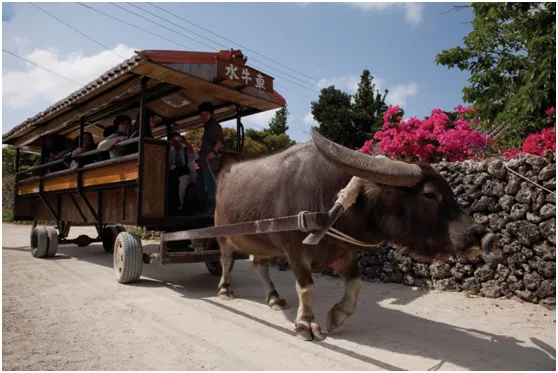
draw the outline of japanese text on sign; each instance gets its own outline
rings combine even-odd
[[[250,86],[263,91],[269,92],[273,92],[273,79],[247,66],[240,66],[228,61],[217,60],[217,75],[218,77],[233,81],[237,81],[246,86]]]

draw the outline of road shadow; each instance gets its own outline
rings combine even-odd
[[[30,252],[30,250],[29,246],[24,246],[20,247],[2,247],[2,250],[15,251],[26,252]]]
[[[410,303],[423,295],[426,291],[416,291],[407,286],[394,284],[371,284],[361,291],[357,312],[325,340],[317,343],[321,347],[376,366],[384,370],[406,370],[401,368],[338,346],[329,341],[344,340],[397,354],[418,356],[439,361],[427,370],[442,370],[447,362],[467,369],[488,371],[497,370],[514,371],[521,370],[556,371],[555,348],[533,337],[529,339],[536,347],[525,345],[528,341],[475,329],[473,324],[469,329],[412,315],[413,307]],[[200,300],[226,311],[239,315],[279,332],[295,337],[294,330],[270,322],[257,314],[251,314],[235,308],[235,300],[221,302],[216,295],[219,278],[208,273],[200,273],[200,264],[174,264],[164,266],[144,265],[141,280],[134,284],[124,285],[136,287],[163,287],[174,290],[184,298]],[[259,293],[248,293],[244,289],[260,283],[249,261],[238,261],[231,275],[231,280],[236,297],[260,304],[262,316],[271,311],[265,303],[263,285]],[[112,268],[112,255],[105,253],[99,243],[85,248],[70,245],[59,247],[57,256],[64,256],[102,266]],[[286,319],[293,323],[297,313],[298,299],[294,284],[294,276],[288,271],[282,273],[272,268],[272,278],[281,296],[287,300],[290,308],[281,311]],[[315,313],[325,315],[331,306],[342,297],[343,288],[341,280],[328,281],[325,287],[323,279],[317,278],[314,306]],[[379,302],[404,306],[406,311],[383,307]],[[188,266],[199,265],[193,274],[188,272]],[[172,270],[168,267],[181,267],[184,271]],[[235,276],[236,271],[243,271],[242,276]],[[328,289],[335,289],[333,294],[329,294]]]

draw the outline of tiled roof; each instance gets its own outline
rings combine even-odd
[[[126,73],[141,62],[145,58],[139,55],[135,55],[107,71],[96,79],[92,81],[88,84],[47,108],[47,109],[26,120],[22,123],[16,126],[3,135],[3,142],[7,140],[11,137],[32,126],[45,117],[53,114],[58,111],[67,107],[89,93],[109,83],[120,76]]]

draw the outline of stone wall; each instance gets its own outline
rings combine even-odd
[[[556,293],[556,229],[555,196],[508,171],[505,166],[555,193],[556,188],[555,153],[548,152],[546,157],[526,155],[504,162],[499,160],[441,163],[434,166],[450,183],[461,206],[472,214],[476,221],[486,226],[499,236],[501,248],[497,253],[474,260],[451,260],[445,263],[437,261],[425,262],[411,256],[403,250],[396,250],[391,247],[383,247],[378,250],[362,253],[360,259],[361,270],[365,279],[371,280],[378,279],[385,282],[394,282],[434,289],[453,291],[465,291],[487,297],[516,297],[529,302],[554,305]]]

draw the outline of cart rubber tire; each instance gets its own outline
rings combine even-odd
[[[115,226],[108,226],[104,228],[101,234],[102,244],[103,248],[106,253],[113,253],[114,249],[115,242],[117,237],[120,232]]]
[[[58,247],[58,231],[53,227],[46,227],[44,228],[47,234],[49,239],[48,242],[48,246],[46,256],[49,257],[53,257],[56,255]]]
[[[30,238],[30,247],[32,256],[36,258],[43,258],[47,255],[49,239],[48,234],[44,227],[39,227],[35,226],[31,231]]]
[[[218,261],[208,261],[204,263],[209,273],[215,276],[222,276],[223,271],[222,270],[222,266],[219,259]],[[220,250],[220,248],[217,239],[212,238],[207,241],[205,246],[207,251],[213,251]],[[233,258],[229,271],[229,274],[234,267],[235,261]]]
[[[137,281],[141,276],[143,264],[143,257],[141,240],[137,234],[128,232],[121,232],[116,238],[114,246],[113,261],[113,267],[116,278],[119,283],[132,283]]]
[[[208,261],[204,263],[209,273],[215,276],[222,276],[222,266],[220,262],[221,261]],[[235,261],[233,258],[229,271],[229,273],[230,273],[234,267]]]

